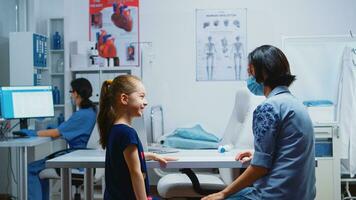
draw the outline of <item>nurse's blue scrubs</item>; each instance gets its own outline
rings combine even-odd
[[[84,109],[80,109],[74,113],[68,120],[64,122],[57,128],[60,134],[66,141],[69,145],[70,148],[86,148],[87,144],[92,131],[95,125],[96,119],[96,112],[91,108],[86,108]],[[28,200],[49,200],[49,179],[40,179],[39,174],[45,167],[45,159],[41,159],[33,162],[29,164],[28,169]]]
[[[314,135],[312,123],[308,114],[304,107],[290,92],[287,87],[279,86],[272,90],[265,102],[258,106],[254,112],[253,117],[253,123],[254,145],[255,151],[250,165],[262,167],[269,169],[268,174],[256,181],[253,187],[246,188],[227,199],[250,200],[271,199],[276,200],[313,200],[316,194],[315,183],[315,166],[314,143]]]

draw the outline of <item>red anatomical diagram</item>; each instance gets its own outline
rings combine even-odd
[[[91,15],[91,22],[92,26],[98,28],[102,28],[102,13],[100,12],[96,13],[95,13]]]
[[[111,17],[112,22],[119,28],[121,28],[128,32],[130,32],[131,31],[133,26],[133,22],[130,10],[127,6],[121,3],[119,5],[115,3],[113,5],[113,10],[114,12]]]
[[[97,33],[97,47],[99,55],[100,56],[106,58],[112,58],[117,57],[117,52],[115,44],[115,38],[112,37],[111,34],[106,34],[108,33],[104,30],[100,30],[102,31],[99,33]]]
[[[102,56],[108,58],[112,58],[116,57],[117,52],[116,51],[115,43],[114,42],[114,38],[110,38],[110,40],[109,38],[103,47],[103,55],[105,56]]]

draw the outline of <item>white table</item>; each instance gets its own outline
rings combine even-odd
[[[70,168],[86,168],[84,178],[85,198],[86,200],[93,199],[93,168],[105,168],[105,151],[101,150],[78,150],[56,158],[46,161],[46,167],[51,168],[61,168],[61,177],[62,191],[61,197],[63,200],[71,198],[71,179]],[[180,160],[168,162],[166,168],[244,168],[248,165],[244,165],[237,161],[235,161],[235,156],[239,150],[234,150],[224,153],[218,153],[217,150],[181,150],[176,153],[164,154],[164,155],[178,158]],[[159,168],[160,166],[158,162],[154,161],[147,161],[147,168]]]
[[[19,160],[18,167],[19,165],[18,172],[19,176],[18,191],[18,199],[23,200],[27,200],[27,148],[29,147],[33,147],[53,140],[49,137],[29,137],[27,138],[17,138],[0,141],[0,148],[2,147],[9,148],[13,147],[18,149]]]

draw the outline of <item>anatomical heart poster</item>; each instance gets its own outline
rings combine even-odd
[[[198,9],[196,12],[196,81],[239,81],[247,79],[246,46],[247,37],[246,30],[247,25],[246,22],[246,9],[208,10],[202,10]]]
[[[109,60],[104,63],[110,63],[112,59],[116,66],[139,66],[139,4],[139,0],[90,0],[90,40],[96,43],[96,47],[99,55],[104,61]]]

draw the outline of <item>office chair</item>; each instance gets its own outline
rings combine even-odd
[[[66,149],[59,151],[56,152],[46,157],[46,159],[51,159],[55,157],[69,153],[76,150],[91,149],[96,149],[101,148],[98,142],[99,140],[99,135],[97,131],[97,129],[96,124],[89,139],[87,146],[87,148]],[[82,199],[80,194],[81,188],[84,182],[84,172],[77,169],[72,169],[72,185],[75,186],[75,190],[74,199],[78,200]],[[46,169],[41,171],[39,175],[40,178],[42,179],[46,178],[51,179],[60,179],[60,169],[48,168]],[[101,192],[102,197],[104,195],[105,185],[104,178],[105,170],[100,168],[95,168],[94,171],[94,183],[101,183],[102,188]]]
[[[194,173],[194,171],[190,169],[180,169],[181,173],[160,173],[162,176],[158,182],[157,189],[160,196],[164,198],[195,198],[204,196],[215,192],[220,191],[233,182],[240,174],[239,169],[219,168],[219,173]],[[253,112],[257,105],[263,101],[265,97],[257,97],[251,94],[245,89],[239,89],[236,93],[235,100],[235,104],[222,138],[221,144],[234,144],[235,148],[244,149],[252,149],[253,147],[252,122]]]

